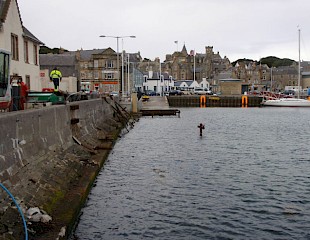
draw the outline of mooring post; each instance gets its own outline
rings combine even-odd
[[[204,124],[201,123],[197,126],[200,130],[200,136],[202,136],[202,130],[206,128],[205,127]]]

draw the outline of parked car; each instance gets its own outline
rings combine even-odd
[[[293,90],[285,90],[283,93],[283,94],[288,95],[295,95],[295,91]]]
[[[154,91],[149,91],[151,90],[147,91],[144,93],[148,96],[157,96],[160,94],[158,94]]]
[[[183,94],[182,91],[178,90],[172,90],[169,92],[169,96],[176,95],[182,95]]]
[[[194,94],[201,95],[206,95],[207,93],[208,92],[204,89],[199,87],[196,87],[194,90]]]
[[[120,93],[116,91],[112,91],[111,93],[110,91],[110,96],[118,96],[119,94]]]

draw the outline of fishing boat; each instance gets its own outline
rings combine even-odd
[[[288,98],[290,97],[284,98],[278,98],[272,99],[268,98],[262,101],[263,106],[278,107],[310,107],[310,102],[309,100],[300,98],[300,79],[301,75],[300,56],[300,29],[298,29],[299,50],[299,55],[298,74],[298,85],[297,98]]]

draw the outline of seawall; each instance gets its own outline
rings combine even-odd
[[[121,130],[128,121],[128,115],[124,114],[117,102],[109,98],[96,99],[71,103],[66,105],[58,105],[37,109],[0,114],[0,129],[1,133],[0,144],[0,180],[20,203],[23,209],[27,209],[31,207],[39,207],[54,219],[46,225],[40,222],[29,225],[31,239],[56,239],[62,227],[67,230],[63,239],[66,239],[90,190],[91,186],[102,166],[106,157],[111,149]],[[8,223],[0,226],[0,232],[5,240],[10,236],[20,238],[22,234],[22,224],[17,214],[15,218],[15,223],[9,223],[7,219],[14,220],[14,215],[5,212],[1,214],[0,223],[7,221]],[[0,207],[4,208],[5,200]]]

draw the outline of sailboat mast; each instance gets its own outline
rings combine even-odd
[[[298,29],[298,48],[299,52],[298,50],[299,55],[298,68],[298,98],[300,98],[300,84],[301,72],[301,68],[300,53],[300,29]]]

